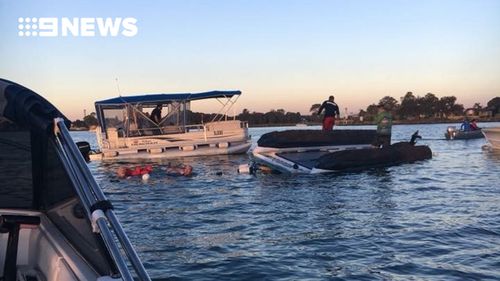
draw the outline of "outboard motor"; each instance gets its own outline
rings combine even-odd
[[[422,139],[422,138],[419,134],[418,136],[419,131],[418,130],[413,134],[412,134],[410,142],[410,144],[414,145],[416,144],[416,140],[418,139]]]
[[[453,126],[449,126],[447,129],[447,134],[446,138],[451,140],[454,139],[456,132],[456,128]]]
[[[91,150],[90,148],[90,144],[88,142],[84,141],[79,141],[81,142],[76,142],[76,144],[78,148],[86,162],[90,162],[90,159],[89,154]]]

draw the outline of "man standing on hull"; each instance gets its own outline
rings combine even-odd
[[[340,115],[338,114],[340,114],[338,105],[334,102],[334,96],[330,96],[328,100],[324,101],[320,108],[319,107],[318,115],[320,115],[324,108],[325,112],[323,120],[323,130],[326,131],[330,131],[332,130],[335,123],[335,117]]]

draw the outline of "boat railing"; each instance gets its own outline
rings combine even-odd
[[[185,130],[185,132],[203,132],[204,136],[204,140],[207,141],[207,129],[205,125],[203,124],[191,124],[193,125],[188,125],[184,126]]]
[[[248,129],[248,121],[233,120],[227,121],[223,120],[201,124],[177,125],[171,125],[143,128],[125,129],[120,127],[118,128],[108,128],[106,134],[102,134],[98,128],[97,133],[97,139],[100,147],[106,149],[112,146],[110,142],[114,143],[118,141],[118,139],[133,137],[145,137],[158,135],[177,134],[189,133],[202,132],[204,136],[204,140],[207,141],[208,137],[207,138],[208,131],[216,129],[217,130],[223,129],[221,131],[229,130],[238,128],[243,129]],[[222,125],[227,122],[233,125]],[[235,125],[234,122],[238,122],[238,125]]]
[[[65,167],[86,212],[88,218],[92,223],[93,231],[101,235],[105,245],[114,260],[123,280],[130,281],[135,280],[127,266],[126,257],[135,271],[139,280],[151,281],[150,278],[128,238],[125,233],[114,212],[111,202],[107,199],[88,168],[80,152],[71,137],[63,119],[57,117],[54,121],[54,131],[57,147],[57,152],[61,159]],[[119,242],[120,246],[115,242],[116,238]],[[121,252],[122,248],[126,255]]]

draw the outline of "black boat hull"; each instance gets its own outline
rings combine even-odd
[[[259,147],[285,148],[304,147],[334,146],[362,144],[369,144],[373,143],[376,137],[376,130],[335,130],[331,131],[311,130],[288,130],[286,131],[278,131],[267,133],[261,136],[257,143]]]
[[[324,155],[318,159],[318,163],[315,167],[316,169],[337,171],[363,169],[373,167],[389,166],[429,159],[432,159],[432,150],[427,146],[415,146],[407,142],[400,142],[384,148],[378,149],[367,149],[347,150],[330,153]]]

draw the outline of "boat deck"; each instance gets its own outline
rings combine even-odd
[[[309,169],[313,169],[316,165],[318,163],[318,159],[322,156],[329,153],[328,151],[312,151],[308,152],[290,152],[276,153],[276,155],[287,160],[295,163]]]

